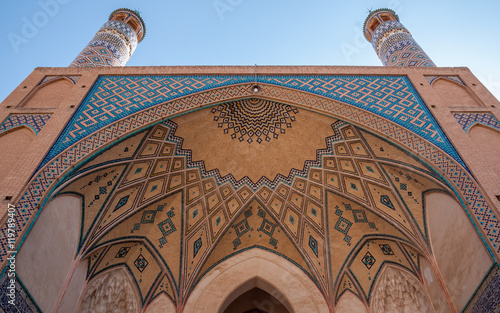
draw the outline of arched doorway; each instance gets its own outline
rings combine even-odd
[[[323,296],[315,285],[305,273],[281,257],[273,253],[255,248],[236,255],[219,264],[204,276],[193,291],[188,299],[183,311],[186,313],[193,312],[246,313],[249,309],[252,313],[260,310],[268,313],[273,312],[329,312],[328,306]],[[283,311],[275,311],[279,309]]]
[[[220,313],[289,313],[291,312],[276,298],[271,294],[257,287],[254,287],[248,291],[243,293],[232,302],[222,311]]]
[[[283,115],[282,132],[276,133],[276,123],[262,128],[262,132],[274,130],[273,136],[248,137],[234,135],[226,122],[216,123],[230,107],[244,106],[243,113],[262,102],[248,100],[249,103],[234,102],[205,108],[163,121],[126,138],[74,168],[60,192],[84,192],[86,198],[81,240],[81,257],[96,260],[88,270],[92,276],[114,265],[125,265],[132,270],[132,278],[139,287],[142,305],[146,306],[165,294],[183,312],[222,312],[244,294],[255,288],[274,296],[273,289],[279,290],[289,304],[277,298],[291,312],[321,312],[348,291],[365,302],[370,295],[377,268],[384,262],[399,262],[413,273],[418,271],[417,263],[428,235],[421,195],[427,190],[436,189],[452,194],[452,190],[425,161],[388,139],[349,122],[298,107],[295,111],[285,103],[277,103],[272,106]],[[225,276],[226,280],[210,286],[202,282],[213,273],[231,272],[226,261],[237,260],[249,268],[238,267],[244,275]],[[275,257],[264,272],[254,272],[254,264],[265,262],[258,257],[250,261],[235,258],[250,251],[255,255],[266,250],[275,252]],[[293,267],[301,264],[302,273],[293,276],[301,282],[301,287],[268,277]],[[247,155],[258,150],[259,159],[249,167]],[[288,148],[285,156],[272,152],[278,146]],[[239,283],[253,280],[258,282],[241,289]],[[204,140],[200,135],[211,135],[212,140]],[[262,149],[267,142],[276,146]],[[265,249],[253,249],[257,243]],[[226,281],[234,278],[238,280],[230,284]],[[361,238],[369,233],[371,239]],[[135,243],[123,241],[133,238]],[[298,116],[291,120],[292,113]],[[250,129],[249,123],[242,125]]]

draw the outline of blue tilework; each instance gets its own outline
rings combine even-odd
[[[436,148],[425,139],[416,135],[411,131],[388,120],[380,117],[362,108],[346,105],[342,102],[331,101],[326,98],[291,89],[286,90],[272,85],[268,85],[263,88],[263,95],[304,106],[309,106],[335,114],[355,123],[363,124],[369,129],[373,129],[377,131],[426,159],[437,167],[464,195],[464,200],[470,205],[468,213],[475,217],[495,252],[500,254],[500,223],[495,214],[486,202],[474,180],[464,168],[442,150]],[[141,111],[137,114],[131,114],[126,117],[95,132],[79,141],[53,159],[50,163],[37,173],[18,204],[18,213],[16,217],[16,227],[24,229],[53,182],[64,172],[88,154],[96,151],[114,139],[118,138],[153,122],[162,120],[191,109],[195,109],[202,105],[209,105],[215,101],[234,100],[234,97],[253,97],[250,88],[251,84],[233,84],[222,88],[209,90],[169,102],[168,105],[156,105]],[[0,260],[5,261],[5,241],[1,240],[7,236],[7,229],[5,225],[0,229]],[[297,169],[290,173],[290,178],[301,174]],[[312,165],[313,163],[304,166],[304,171]]]
[[[409,32],[400,22],[394,21],[386,21],[377,27],[373,33],[371,43],[380,59],[385,66],[421,67],[435,67],[434,63],[413,38]]]
[[[9,288],[11,278],[8,277],[7,273],[4,273],[0,278],[0,308],[2,312],[11,313],[38,313],[40,312],[35,304],[19,282],[19,277],[15,276],[14,280],[15,280],[14,287],[15,285],[15,295],[14,306],[8,302],[12,298],[8,297],[9,292]]]
[[[477,299],[472,308],[471,313],[482,313],[487,312],[496,313],[500,313],[500,274],[498,266],[494,266],[488,277],[483,284],[483,285],[478,291],[475,296]]]
[[[403,26],[400,22],[391,20],[383,23],[377,27],[373,33],[372,38],[372,47],[378,52],[380,45],[380,40],[385,38],[384,37],[388,34],[386,33],[405,33],[409,34],[408,30]]]
[[[465,132],[469,132],[468,131],[472,125],[479,123],[491,127],[495,129],[500,130],[500,122],[494,117],[492,113],[487,112],[485,113],[454,113],[453,115],[459,124],[461,125]]]
[[[34,130],[36,134],[41,130],[51,116],[51,114],[10,114],[3,122],[0,126],[0,133],[4,132],[10,129],[23,125],[27,126]]]
[[[107,66],[124,66],[134,51],[137,45],[137,36],[131,27],[120,21],[116,21],[112,20],[105,23],[83,50],[71,64],[70,67],[84,67]]]
[[[64,130],[56,143],[43,161],[42,166],[72,144],[107,125],[138,111],[184,96],[209,89],[255,81],[253,76],[104,76],[99,78]],[[376,114],[409,129],[442,149],[459,162],[464,165],[457,153],[406,76],[259,76],[258,82],[282,86],[312,93],[349,104]]]

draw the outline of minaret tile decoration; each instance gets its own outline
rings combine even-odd
[[[413,38],[410,32],[399,22],[399,18],[395,12],[389,9],[379,9],[371,12],[366,19],[364,25],[364,34],[366,39],[372,43],[372,45],[384,66],[417,67],[436,67],[434,63]]]
[[[93,38],[71,64],[70,67],[93,67],[116,66],[124,66],[133,54],[138,43],[142,41],[145,35],[145,24],[140,15],[139,12],[123,8],[118,9],[111,13],[109,19],[99,30]]]

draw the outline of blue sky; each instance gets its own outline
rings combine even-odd
[[[436,64],[443,67],[467,66],[495,96],[500,99],[500,39],[496,33],[500,1],[487,0],[443,0],[437,1],[419,0],[361,0],[351,1],[317,0],[191,0],[187,1],[77,0],[46,0],[34,1],[4,0],[0,36],[0,64],[3,73],[0,77],[0,102],[37,67],[64,67],[69,65],[115,9],[125,7],[139,10],[146,24],[147,33],[127,65],[132,66],[181,65],[345,65],[380,66],[380,62],[371,46],[362,36],[362,25],[370,9],[385,7],[395,9],[401,21]]]

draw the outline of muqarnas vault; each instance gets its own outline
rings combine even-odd
[[[499,103],[467,68],[438,68],[391,9],[371,11],[363,29],[384,67],[307,66],[299,67],[275,66],[249,67],[124,67],[145,34],[145,23],[138,12],[122,8],[114,12],[68,68],[37,68],[0,105],[0,144],[2,151],[0,194],[2,202],[0,305],[4,312],[95,312],[267,312],[498,312],[500,303],[498,259],[500,255],[499,201],[500,143]]]

